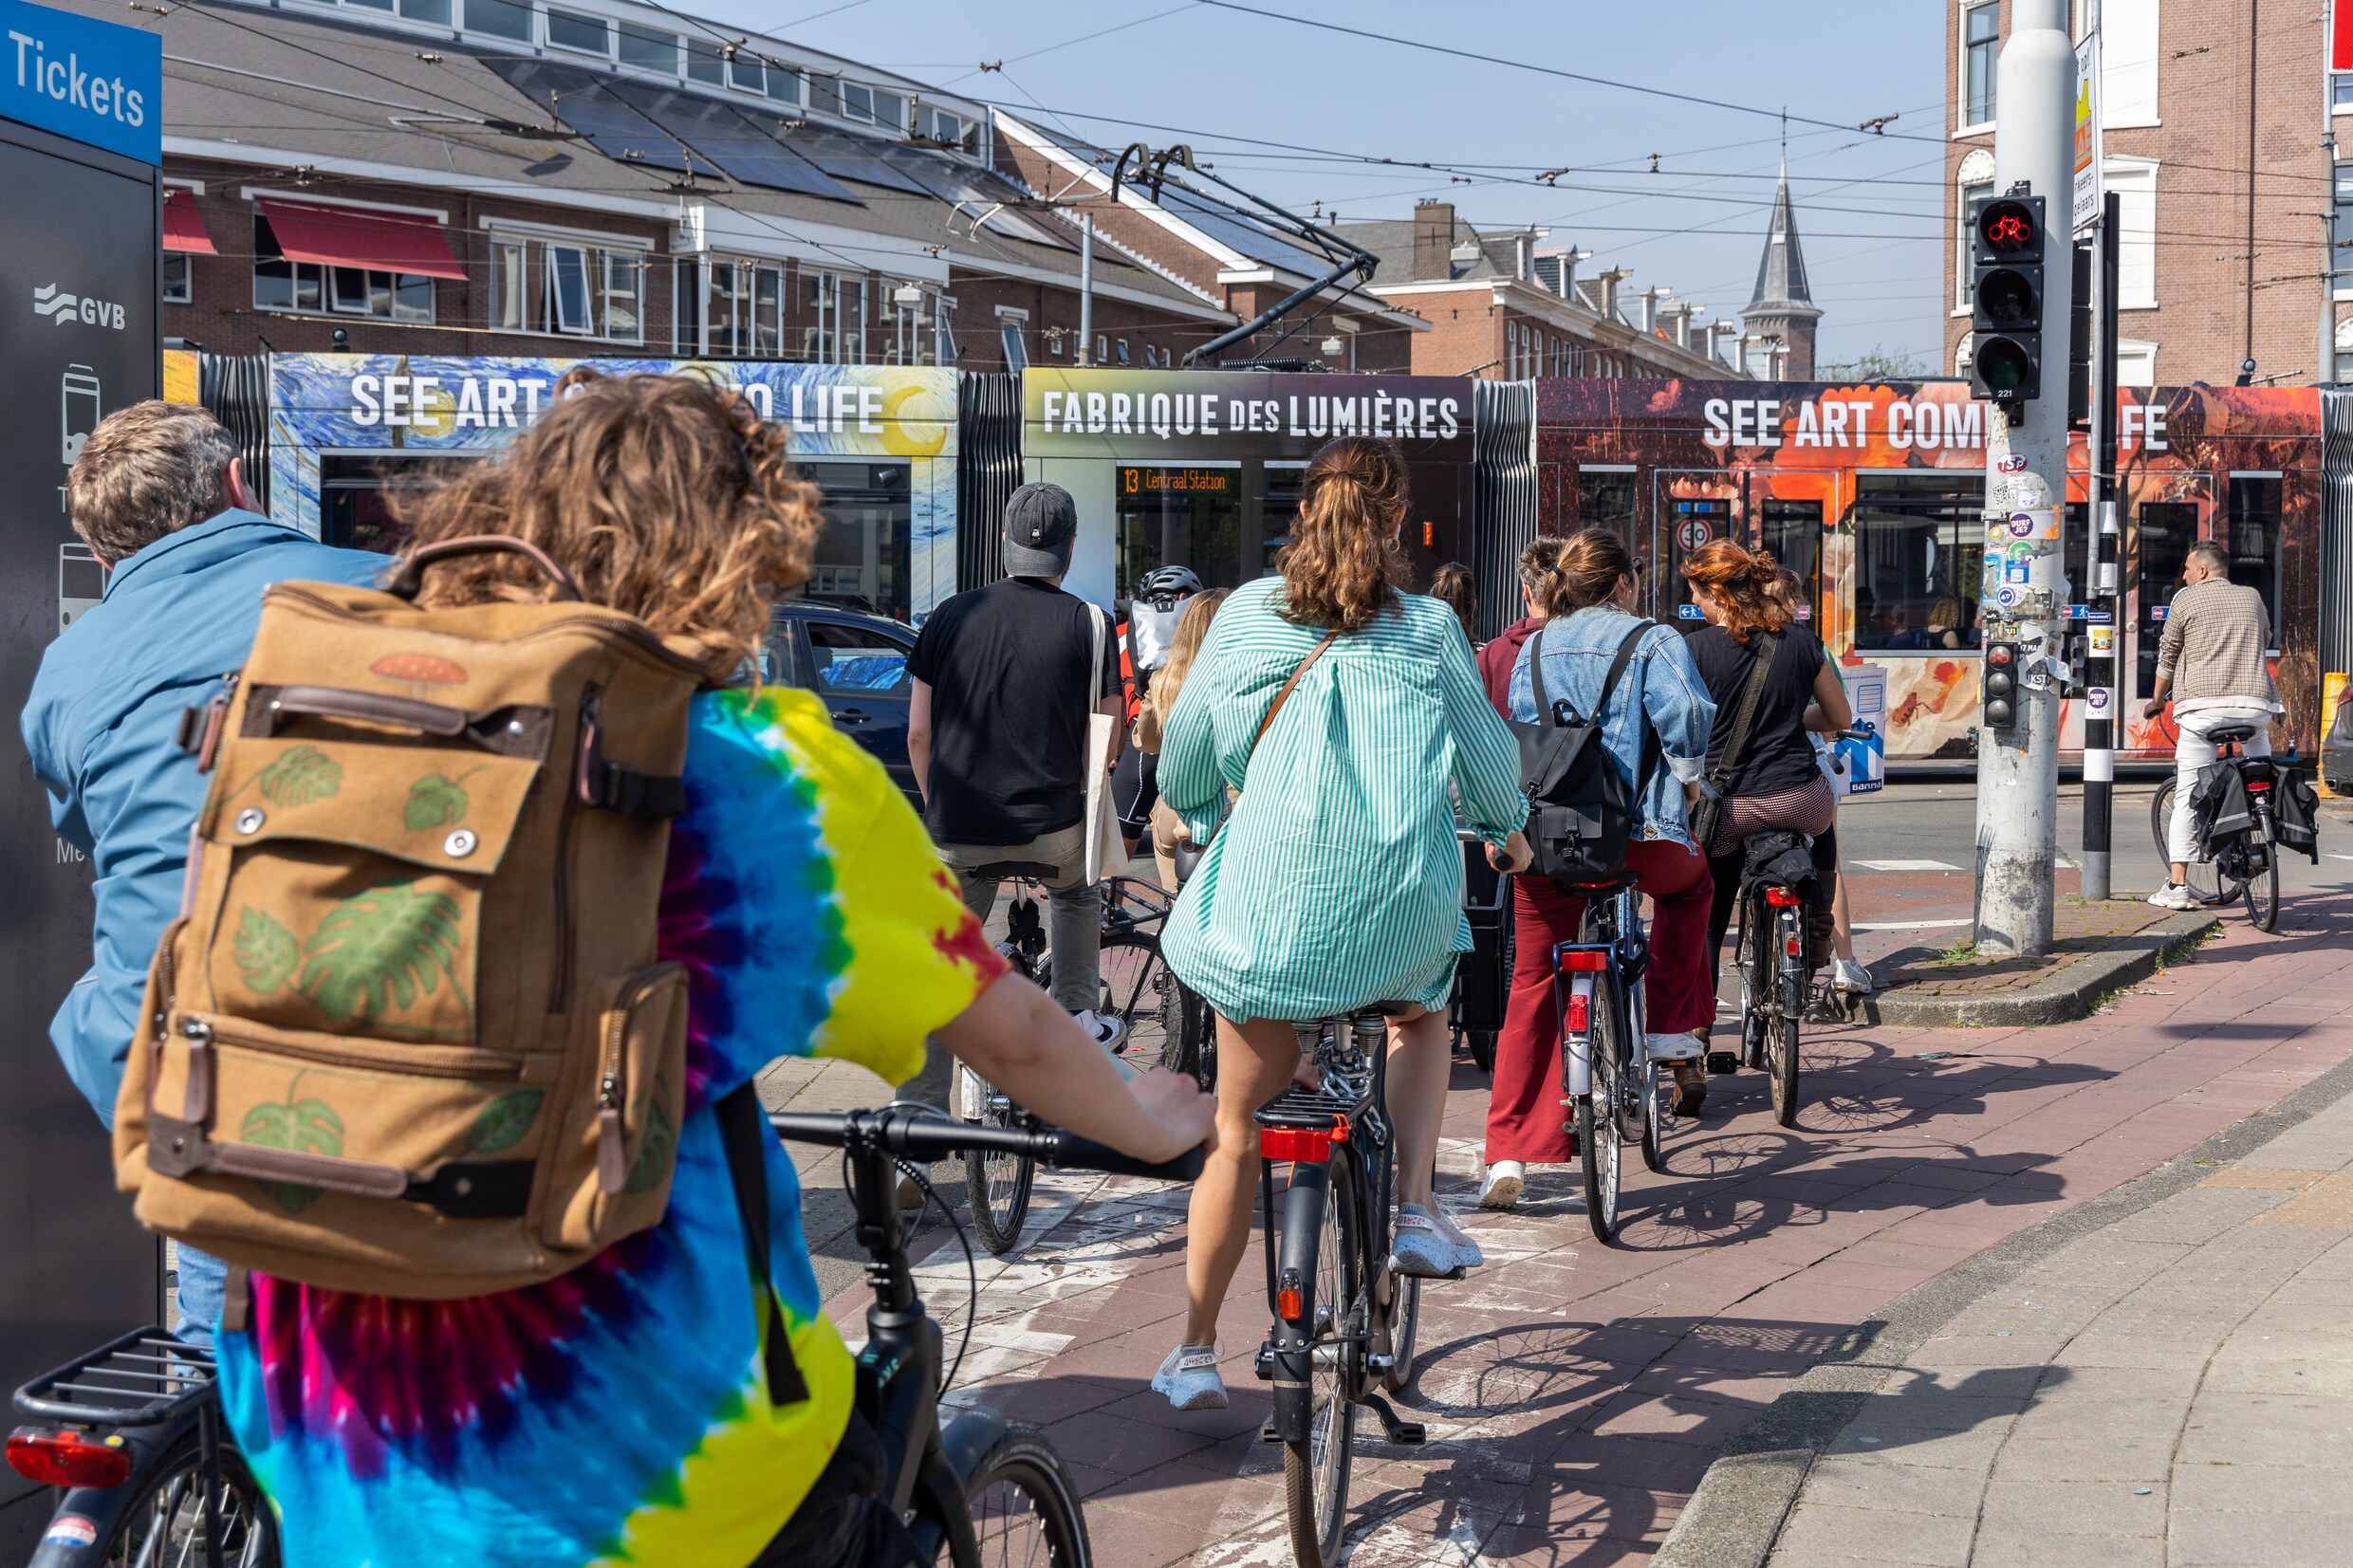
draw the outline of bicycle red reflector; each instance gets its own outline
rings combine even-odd
[[[1586,995],[1573,995],[1568,998],[1566,1026],[1570,1033],[1581,1034],[1590,1032],[1590,997]]]
[[[1800,940],[1794,936],[1787,939],[1785,943],[1785,952],[1788,956],[1794,957],[1799,956],[1801,950]]]
[[[1780,887],[1770,887],[1766,892],[1767,902],[1773,907],[1786,908],[1796,908],[1802,903],[1802,896],[1792,890]]]
[[[1572,950],[1562,954],[1561,968],[1568,972],[1603,972],[1607,968],[1608,954],[1604,949]]]
[[[2245,781],[2245,787],[2251,792],[2268,792],[2272,786],[2270,781],[2251,780]]]
[[[1277,1308],[1279,1316],[1287,1322],[1297,1322],[1305,1316],[1301,1290],[1294,1288],[1283,1288],[1277,1292]]]
[[[38,1484],[63,1487],[83,1486],[108,1488],[120,1485],[130,1476],[131,1455],[119,1437],[108,1441],[94,1441],[77,1431],[15,1432],[7,1440],[7,1456],[11,1468]]]
[[[1329,1159],[1333,1134],[1330,1131],[1292,1128],[1264,1128],[1259,1132],[1261,1157],[1272,1160],[1325,1162]]]

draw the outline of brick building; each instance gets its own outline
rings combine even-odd
[[[2289,384],[2343,378],[2353,365],[2353,292],[2335,239],[2352,231],[2331,214],[2336,198],[2353,199],[2353,164],[2333,164],[2327,143],[2338,117],[2353,112],[2353,79],[2326,76],[2323,5],[2239,0],[2074,0],[2076,36],[2096,21],[2102,36],[2103,175],[2121,203],[2120,378],[2126,386],[2236,381],[2251,359],[2254,382]],[[1969,273],[1963,232],[1971,199],[1993,194],[1993,144],[2000,102],[1999,50],[2011,24],[2009,0],[1947,0],[1948,148],[1945,160],[1946,272],[1951,290],[1944,355],[1955,374],[1968,370]]]
[[[1677,302],[1670,289],[1631,290],[1631,268],[1611,267],[1580,277],[1590,252],[1548,244],[1548,229],[1479,229],[1458,215],[1449,201],[1421,201],[1410,220],[1337,224],[1334,231],[1379,256],[1381,265],[1366,293],[1424,319],[1429,330],[1410,339],[1410,370],[1422,375],[1474,375],[1502,379],[1574,376],[1670,378],[1740,375],[1734,351],[1716,348],[1742,331],[1736,322],[1703,322],[1704,304]]]
[[[1077,228],[996,166],[997,130],[987,108],[895,75],[628,0],[197,0],[157,16],[165,49],[166,335],[220,353],[279,351],[745,358],[1002,368],[1048,355],[1049,328],[1076,329],[1081,260]],[[1099,246],[1093,268],[1094,324],[1108,362],[1162,363],[1244,318],[1171,273]],[[114,16],[119,5],[63,0],[70,9]]]

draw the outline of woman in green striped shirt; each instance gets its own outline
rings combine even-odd
[[[1483,693],[1461,626],[1443,603],[1398,590],[1407,569],[1398,540],[1409,495],[1403,458],[1390,442],[1349,436],[1319,451],[1304,476],[1301,512],[1273,577],[1237,588],[1222,606],[1166,724],[1158,773],[1162,796],[1204,839],[1236,790],[1230,816],[1174,908],[1163,941],[1170,967],[1218,1011],[1219,1142],[1190,1201],[1185,1341],[1163,1364],[1154,1385],[1182,1410],[1225,1405],[1214,1343],[1217,1312],[1248,1242],[1259,1154],[1251,1114],[1289,1084],[1301,1060],[1292,1024],[1387,1001],[1413,1005],[1392,1029],[1386,1099],[1398,1137],[1398,1253],[1410,1272],[1436,1275],[1480,1263],[1478,1249],[1436,1208],[1430,1188],[1449,1067],[1445,1006],[1457,954],[1471,947],[1461,905],[1462,867],[1448,784],[1498,865],[1527,863],[1515,744]]]

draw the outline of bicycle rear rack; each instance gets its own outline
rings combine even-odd
[[[1294,1084],[1253,1113],[1253,1120],[1261,1127],[1324,1131],[1347,1122],[1355,1116],[1362,1101],[1352,1098],[1343,1098],[1320,1090],[1310,1090]]]
[[[216,1372],[212,1350],[184,1343],[155,1325],[128,1333],[64,1366],[39,1375],[15,1391],[14,1407],[24,1416],[86,1426],[144,1426],[163,1423],[181,1416],[212,1396]]]

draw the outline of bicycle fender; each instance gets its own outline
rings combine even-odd
[[[1007,1434],[1006,1419],[994,1410],[977,1406],[963,1412],[946,1427],[940,1437],[940,1455],[961,1488],[967,1485],[990,1452]]]
[[[146,1500],[164,1460],[196,1426],[196,1415],[193,1412],[159,1426],[117,1429],[133,1456],[132,1472],[121,1485],[109,1488],[81,1487],[66,1489],[26,1568],[93,1568],[103,1563],[124,1513]]]
[[[1271,1422],[1276,1437],[1285,1442],[1307,1442],[1312,1419],[1312,1328],[1316,1316],[1317,1246],[1330,1177],[1328,1163],[1302,1160],[1293,1163],[1278,1236],[1271,1242],[1278,1249],[1278,1280],[1297,1280],[1302,1301],[1302,1323],[1294,1324],[1276,1318],[1272,1337],[1274,1369],[1271,1389]]]

